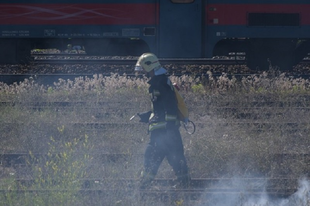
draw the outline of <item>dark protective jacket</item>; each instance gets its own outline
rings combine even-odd
[[[188,172],[188,168],[184,152],[182,140],[179,128],[180,123],[177,117],[178,109],[177,100],[175,94],[174,87],[169,79],[167,75],[159,75],[151,78],[149,82],[149,92],[151,96],[153,110],[149,122],[150,141],[146,149],[144,157],[144,170],[142,180],[142,188],[153,180],[164,158],[167,158],[168,163],[171,165],[177,177],[178,182],[183,185],[188,185],[190,178]]]
[[[178,125],[178,121],[177,116],[178,111],[177,100],[175,95],[174,88],[170,80],[167,75],[163,74],[164,75],[160,75],[152,77],[150,81],[148,81],[149,86],[149,92],[151,96],[152,106],[152,112],[149,123],[150,123],[149,127],[149,131],[156,129],[163,128],[167,127],[167,124],[174,125]]]

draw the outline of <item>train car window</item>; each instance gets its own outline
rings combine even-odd
[[[187,4],[185,3],[192,3],[196,0],[171,0],[172,3]]]
[[[251,26],[299,26],[300,24],[300,17],[299,13],[249,13],[248,16],[248,25]]]

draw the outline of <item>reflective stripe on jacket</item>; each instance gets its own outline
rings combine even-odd
[[[177,115],[172,115],[166,114],[165,116],[165,120],[168,121],[176,121],[177,119]]]
[[[156,129],[162,129],[166,128],[166,122],[156,122],[158,123],[153,123],[149,124],[149,132],[150,132]]]

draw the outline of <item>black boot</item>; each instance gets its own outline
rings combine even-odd
[[[186,176],[181,176],[177,178],[177,183],[176,188],[179,189],[188,189],[190,187],[191,183],[191,179],[189,175],[184,175]]]

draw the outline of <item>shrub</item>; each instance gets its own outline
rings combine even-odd
[[[6,193],[1,195],[2,202],[7,206],[12,205],[12,206],[21,205],[27,206],[38,205],[53,205],[57,206],[62,205],[75,205],[80,202],[80,190],[84,180],[87,176],[87,169],[92,158],[90,155],[92,149],[88,141],[88,136],[86,135],[81,138],[74,138],[71,140],[65,140],[67,139],[64,135],[65,127],[58,127],[59,135],[56,137],[50,137],[49,148],[46,154],[35,154],[30,151],[30,157],[27,162],[27,178],[33,182],[25,184],[21,181],[12,177],[6,180],[1,189],[9,189]]]

